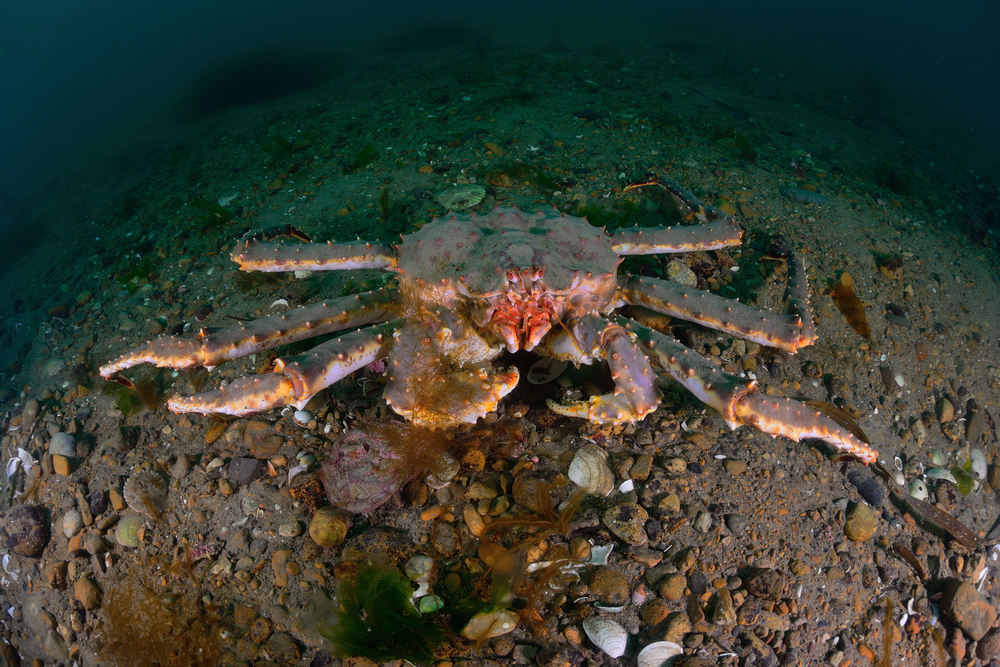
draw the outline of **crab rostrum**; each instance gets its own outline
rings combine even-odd
[[[772,313],[670,281],[617,273],[622,256],[717,249],[740,244],[742,230],[733,218],[699,200],[673,180],[662,178],[653,182],[666,190],[694,225],[620,230],[610,236],[584,219],[552,210],[528,214],[515,208],[497,208],[483,215],[448,212],[392,247],[365,243],[273,243],[251,234],[240,240],[231,257],[246,271],[383,269],[396,272],[399,287],[339,298],[191,338],[161,336],[101,367],[103,377],[128,382],[118,373],[141,362],[179,369],[219,366],[222,362],[315,336],[362,326],[298,356],[278,360],[272,373],[240,379],[208,392],[171,398],[168,405],[175,412],[220,413],[243,416],[286,405],[304,406],[317,392],[378,359],[388,358],[385,400],[399,414],[419,425],[435,428],[473,422],[492,411],[519,381],[518,369],[493,366],[504,351],[528,350],[579,365],[605,359],[615,382],[614,392],[569,404],[549,403],[556,412],[605,424],[638,421],[657,408],[661,397],[650,361],[720,413],[731,429],[746,423],[774,436],[821,439],[866,462],[875,461],[876,453],[835,422],[796,400],[764,396],[754,380],[733,376],[671,338],[613,312],[624,305],[636,305],[792,353],[816,340],[803,259],[791,258],[786,313]]]

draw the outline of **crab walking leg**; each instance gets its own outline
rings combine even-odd
[[[718,209],[702,202],[688,190],[670,178],[661,176],[626,186],[625,190],[648,186],[659,186],[674,199],[686,220],[696,219],[703,224],[654,228],[644,228],[634,227],[619,231],[614,235],[613,248],[618,255],[630,255],[684,252],[702,250],[711,250],[739,245],[743,231],[735,219]]]
[[[143,363],[150,363],[160,367],[185,369],[203,366],[210,369],[226,361],[319,335],[388,319],[393,314],[394,291],[377,290],[300,308],[210,333],[203,329],[196,338],[180,338],[173,336],[161,336],[101,367],[100,374],[105,378],[112,378],[122,370]]]
[[[792,399],[769,397],[760,393],[756,380],[743,379],[722,370],[700,355],[667,336],[624,318],[616,319],[636,334],[638,341],[659,366],[706,404],[718,411],[729,426],[734,429],[741,425],[750,425],[774,437],[783,436],[797,442],[803,438],[814,438],[823,440],[844,452],[857,457],[867,464],[876,461],[877,453],[831,419]]]
[[[275,372],[236,380],[224,387],[186,397],[174,396],[168,402],[168,408],[177,413],[224,414],[241,417],[255,414],[278,407],[293,405],[300,409],[319,391],[371,363],[388,355],[393,343],[392,332],[403,324],[398,320],[359,330],[319,345],[308,352],[284,360],[278,359],[275,365]]]
[[[590,315],[578,319],[570,329],[551,334],[538,351],[554,358],[587,364],[591,364],[596,357],[608,360],[615,386],[614,393],[595,396],[586,401],[566,403],[548,402],[550,409],[561,415],[584,418],[597,423],[619,423],[641,420],[659,405],[661,395],[655,384],[655,376],[645,356],[638,348],[624,328],[603,318]]]
[[[768,346],[773,346],[792,353],[803,347],[810,345],[817,339],[807,296],[808,292],[804,262],[800,257],[793,258],[786,302],[790,312],[786,314],[771,313],[701,290],[686,287],[671,281],[633,276],[627,279],[620,291],[626,303],[645,307],[660,313],[702,325]]]
[[[333,243],[278,244],[260,241],[250,235],[239,240],[230,258],[239,264],[242,271],[274,272],[360,269],[382,269],[394,267],[396,262],[395,254],[391,247],[363,242]]]

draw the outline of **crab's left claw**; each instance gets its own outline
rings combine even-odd
[[[644,354],[640,351],[624,328],[600,317],[586,316],[577,321],[572,332],[564,331],[545,340],[541,351],[552,357],[582,363],[591,363],[594,358],[603,358],[608,361],[615,384],[615,392],[592,397],[588,400],[562,403],[549,400],[548,405],[556,413],[566,416],[583,418],[598,423],[622,423],[640,420],[657,408],[661,395],[655,383],[656,378]]]

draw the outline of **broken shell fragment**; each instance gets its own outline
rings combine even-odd
[[[970,451],[971,470],[973,474],[977,479],[982,480],[986,479],[987,471],[987,464],[984,453],[979,448],[975,448]]]
[[[637,657],[638,667],[662,667],[666,661],[676,656],[683,654],[683,649],[679,644],[668,641],[661,641],[649,644],[640,651]]]
[[[909,488],[909,492],[911,496],[919,500],[925,500],[928,496],[928,490],[926,484],[921,480],[917,479],[910,483]]]
[[[628,635],[625,629],[615,621],[600,617],[591,617],[583,620],[583,628],[588,637],[596,646],[613,658],[621,657],[625,653]]]
[[[462,210],[471,208],[482,202],[486,193],[484,186],[473,184],[460,184],[438,193],[435,198],[443,206],[452,210]]]
[[[607,496],[614,487],[614,475],[611,470],[607,454],[605,450],[594,444],[588,444],[578,450],[570,464],[567,477],[589,493],[601,496]]]

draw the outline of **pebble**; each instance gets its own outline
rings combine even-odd
[[[736,624],[736,614],[731,593],[725,589],[717,591],[716,598],[716,602],[710,619],[711,623],[715,625],[730,626]]]
[[[280,525],[278,531],[280,536],[288,538],[294,538],[302,535],[304,531],[304,527],[301,521],[296,520]]]
[[[79,533],[83,526],[83,518],[81,514],[78,510],[72,509],[66,512],[63,517],[62,526],[64,535],[68,538],[71,538]]]
[[[274,632],[268,639],[264,647],[268,654],[269,654],[281,664],[291,665],[297,663],[301,657],[301,653],[297,644],[290,634],[283,632]]]
[[[337,547],[343,544],[351,524],[349,516],[343,511],[331,506],[325,506],[316,511],[309,524],[309,535],[319,546],[327,548]]]
[[[6,515],[3,528],[0,532],[0,539],[8,550],[23,556],[32,557],[40,555],[50,539],[48,523],[35,507],[28,505],[21,505],[13,508]]]
[[[742,475],[747,469],[747,462],[740,460],[727,458],[723,464],[727,472],[732,475]]]
[[[51,460],[54,473],[60,476],[69,476],[72,471],[69,458],[65,456],[56,454],[51,456]]]
[[[76,444],[73,436],[65,432],[59,432],[54,435],[50,441],[48,450],[51,455],[60,455],[68,458],[72,458],[76,456]]]
[[[852,502],[847,510],[844,531],[846,536],[851,540],[855,542],[862,542],[871,538],[875,532],[877,517],[873,510],[865,503]]]
[[[880,507],[885,497],[882,487],[867,470],[856,468],[850,471],[847,476],[850,483],[855,486],[858,493],[867,503],[873,507]]]
[[[997,611],[972,585],[953,578],[949,583],[941,600],[941,610],[973,640],[978,641],[984,637],[997,618]]]
[[[255,458],[245,457],[234,457],[230,462],[228,469],[228,475],[230,480],[241,486],[248,484],[262,476],[265,469],[265,463]]]
[[[712,525],[712,516],[709,512],[703,511],[699,511],[692,525],[695,530],[701,533],[707,533]]]
[[[784,591],[786,584],[786,577],[778,571],[768,568],[759,568],[748,577],[744,585],[748,592],[756,597],[764,599],[776,601],[780,599]]]
[[[288,573],[286,567],[288,560],[292,554],[291,549],[280,549],[273,552],[272,559],[272,568],[274,576],[274,585],[282,588],[288,584]]]
[[[628,582],[623,574],[612,567],[601,566],[591,576],[589,583],[590,593],[602,602],[614,605],[621,605],[627,601],[629,594]]]
[[[948,398],[942,397],[938,402],[936,406],[936,412],[939,422],[943,424],[950,421],[954,418],[954,406]]]
[[[170,476],[174,479],[180,480],[185,478],[190,471],[191,465],[190,461],[187,455],[182,453],[177,458],[177,459],[170,469]]]
[[[611,508],[603,517],[602,521],[607,528],[618,537],[630,545],[637,546],[645,544],[647,540],[645,529],[645,524],[649,517],[645,509],[633,502],[626,502]]]
[[[284,443],[284,438],[276,434],[272,425],[265,421],[259,420],[251,420],[246,423],[244,434],[244,444],[249,449],[251,457],[257,459],[265,459],[275,455]]]
[[[81,603],[84,608],[89,611],[100,607],[102,600],[102,593],[97,583],[88,577],[81,577],[76,583],[74,587],[74,598]]]
[[[150,520],[157,521],[165,510],[167,502],[168,488],[167,481],[158,473],[151,470],[147,470],[133,474],[126,482],[123,488],[123,496],[128,507]]]
[[[678,601],[683,599],[687,585],[687,577],[681,573],[673,573],[666,576],[661,580],[658,592],[663,599],[670,601]]]
[[[749,519],[741,514],[735,513],[725,515],[724,520],[727,527],[732,533],[738,535],[745,531],[749,524]]]

